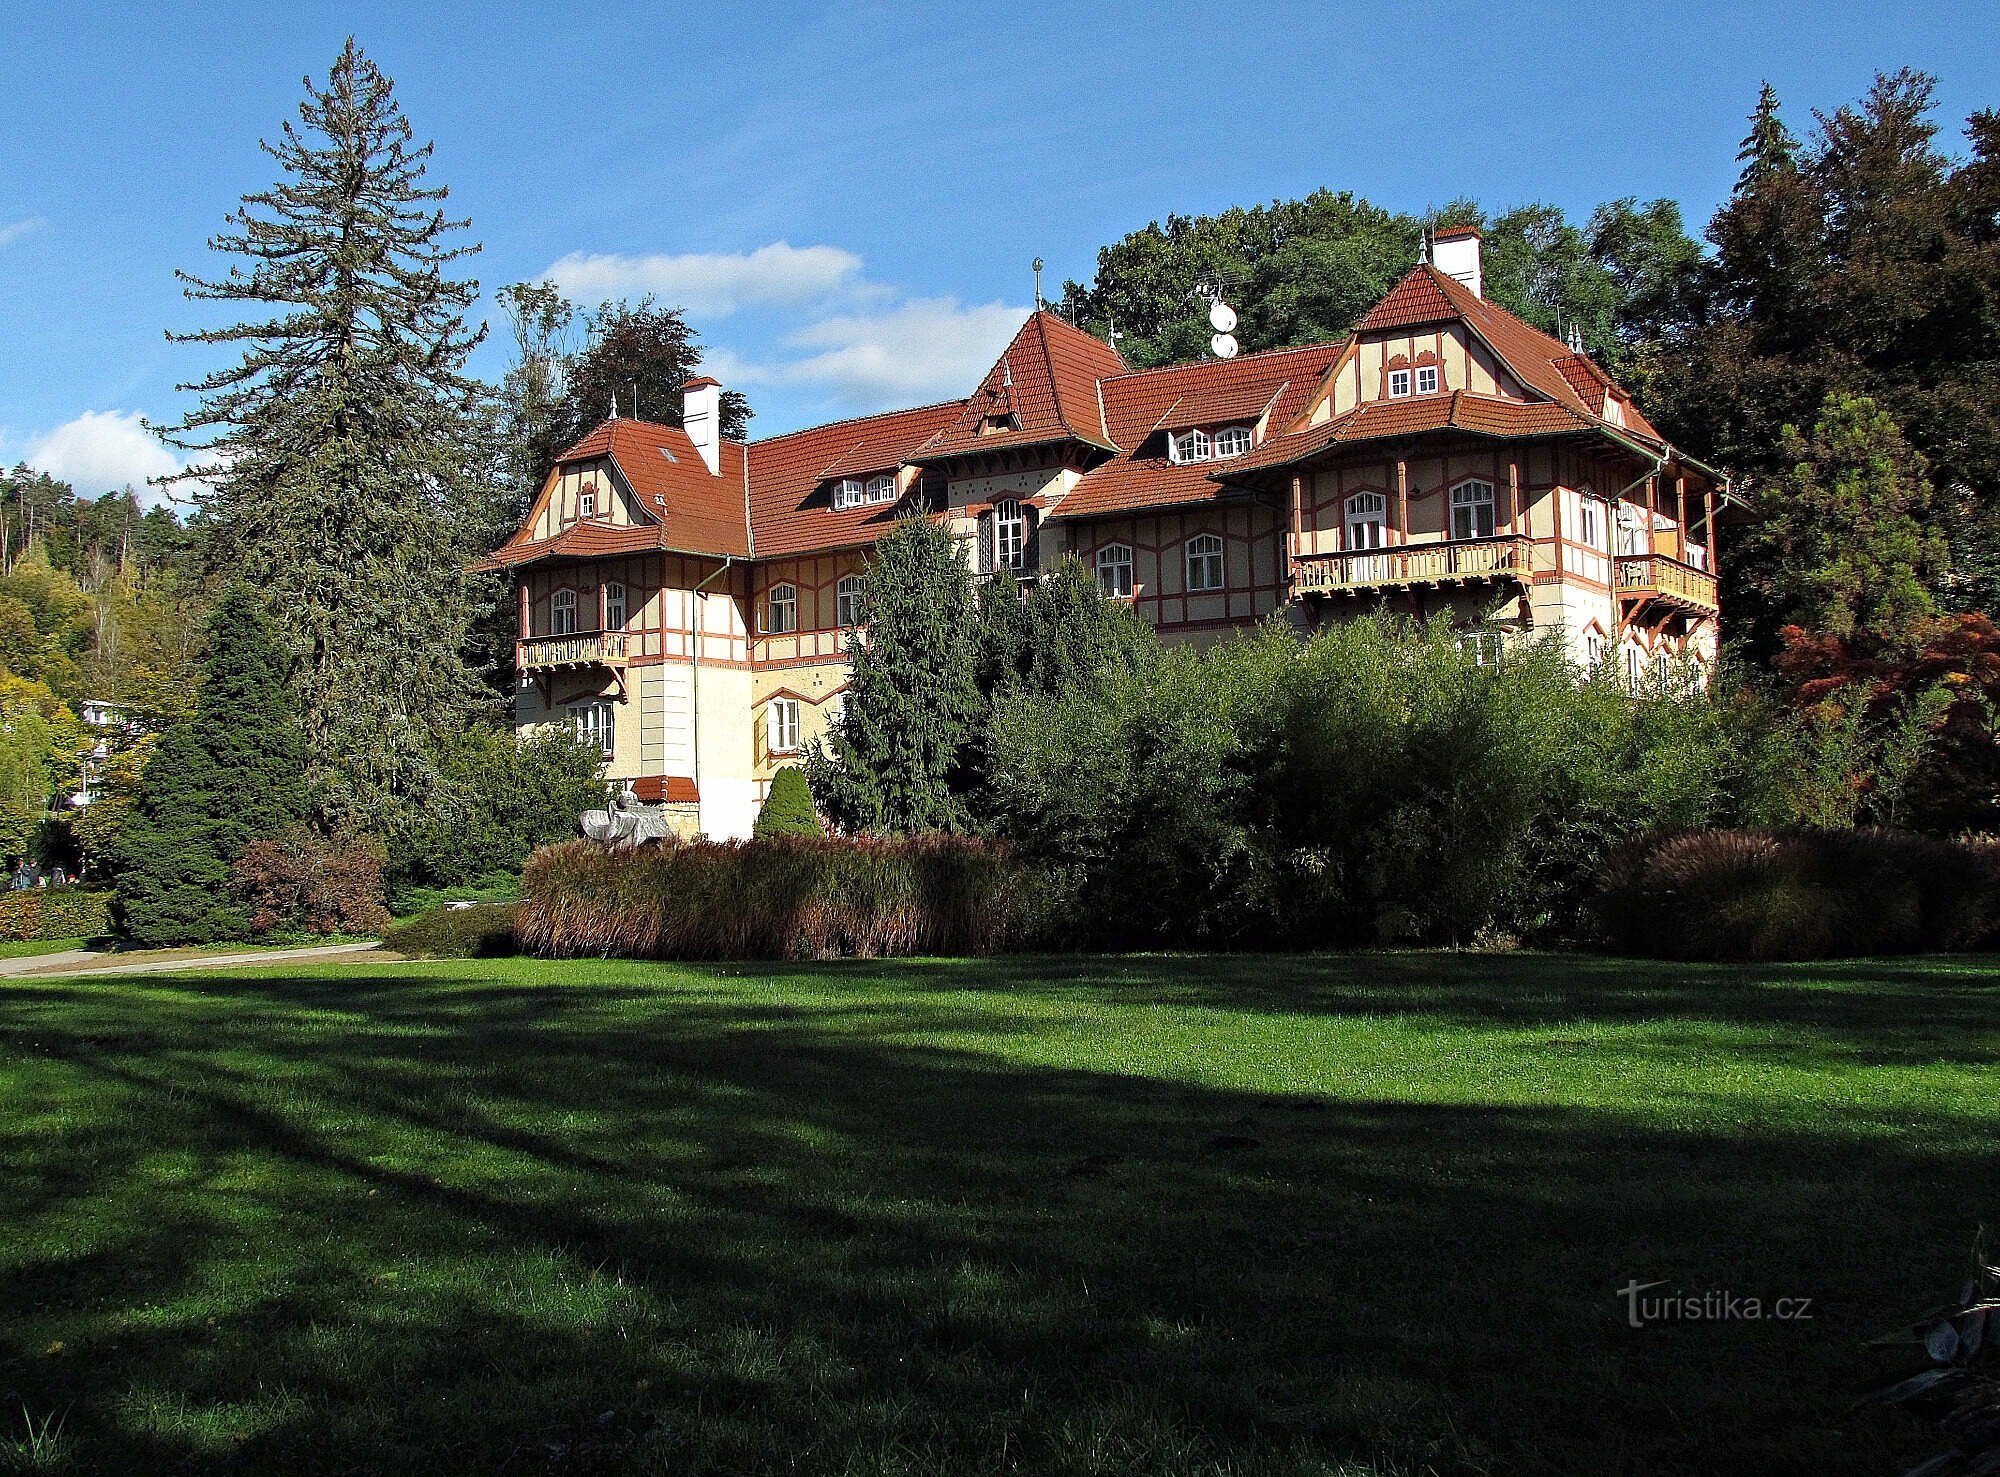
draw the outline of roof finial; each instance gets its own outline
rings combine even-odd
[[[1035,305],[1036,311],[1041,311],[1044,306],[1041,278],[1044,267],[1044,260],[1038,256],[1033,261]]]

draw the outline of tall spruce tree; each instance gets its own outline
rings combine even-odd
[[[190,298],[269,309],[259,320],[171,337],[203,345],[242,345],[241,360],[185,387],[200,393],[200,405],[162,434],[197,457],[185,475],[198,483],[216,565],[268,592],[298,696],[316,816],[321,827],[386,830],[433,786],[432,741],[460,719],[479,691],[460,657],[471,605],[469,529],[497,466],[483,387],[462,372],[483,331],[466,326],[478,284],[447,276],[451,263],[478,247],[449,244],[463,225],[439,208],[447,191],[423,183],[432,146],[416,146],[387,77],[349,40],[322,89],[309,80],[299,122],[266,148],[285,176],[274,188],[248,196],[210,247],[241,260],[218,278],[181,274]]]
[[[226,592],[210,618],[197,705],[192,716],[170,725],[147,763],[138,799],[116,842],[120,923],[127,937],[149,944],[175,944],[241,936],[248,920],[229,898],[230,869],[247,845],[303,820],[308,810],[303,742],[280,640],[259,596],[240,583]]]
[[[970,830],[983,704],[977,681],[981,640],[969,569],[953,536],[941,525],[919,515],[905,518],[879,542],[862,581],[868,623],[867,638],[850,637],[852,672],[841,715],[832,727],[829,744],[810,752],[805,769],[814,800],[842,832],[903,833]]]

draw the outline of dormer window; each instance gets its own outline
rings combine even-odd
[[[1009,413],[1003,413],[984,416],[980,426],[980,435],[998,434],[1018,429],[1018,425],[1013,415]]]
[[[1213,454],[1216,459],[1227,459],[1244,455],[1251,450],[1255,438],[1250,426],[1231,426],[1218,431],[1213,438]]]
[[[578,515],[580,519],[593,519],[596,515],[596,492],[594,486],[583,490],[579,493],[578,506]]]
[[[836,511],[861,505],[865,495],[864,484],[860,478],[841,478],[834,486],[832,497],[832,505]]]
[[[871,478],[866,485],[866,501],[870,504],[881,504],[895,501],[897,496],[896,481],[894,475],[882,474]]]
[[[1178,463],[1188,463],[1204,461],[1210,458],[1213,448],[1212,439],[1206,431],[1199,429],[1190,429],[1172,437],[1169,444],[1171,460]]]
[[[1415,371],[1415,392],[1420,395],[1436,394],[1439,384],[1437,366],[1430,366],[1419,366]]]
[[[1399,369],[1388,372],[1388,396],[1397,398],[1410,396],[1412,389],[1412,374],[1408,369]]]

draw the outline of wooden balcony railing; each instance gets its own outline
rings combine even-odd
[[[1656,596],[1684,605],[1693,610],[1712,613],[1719,609],[1716,575],[1656,553],[1652,555],[1619,555],[1615,561],[1617,588],[1621,595]]]
[[[1296,593],[1327,593],[1406,585],[1439,584],[1526,577],[1531,570],[1531,541],[1522,535],[1508,535],[1485,539],[1448,541],[1375,550],[1299,556],[1292,585]]]
[[[622,666],[627,657],[627,634],[622,632],[581,632],[571,634],[525,639],[517,643],[517,670],[525,670],[594,664]]]

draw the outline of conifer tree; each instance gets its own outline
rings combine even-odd
[[[227,591],[211,617],[197,705],[192,716],[170,726],[147,763],[136,804],[116,840],[121,931],[139,943],[172,944],[241,936],[248,920],[229,898],[230,867],[250,842],[269,837],[304,818],[308,810],[302,738],[278,635],[257,594],[240,583]]]
[[[793,836],[820,836],[822,832],[805,776],[797,767],[787,766],[778,770],[772,779],[771,786],[754,825],[753,835],[759,838]]]
[[[980,648],[977,613],[967,563],[948,529],[920,515],[905,518],[879,542],[863,579],[863,599],[869,622],[866,638],[850,637],[852,673],[843,711],[831,730],[830,743],[808,754],[806,777],[820,809],[844,832],[968,831],[972,821],[968,797],[973,786],[983,704],[977,682]]]
[[[322,88],[309,81],[299,120],[266,148],[285,176],[272,188],[248,196],[210,247],[240,260],[218,278],[181,274],[190,298],[265,309],[256,320],[172,337],[205,345],[241,346],[241,359],[190,385],[201,403],[162,434],[197,457],[185,475],[198,484],[216,566],[268,593],[298,698],[317,821],[326,830],[352,825],[383,832],[434,784],[431,741],[461,717],[478,690],[460,658],[470,606],[468,516],[497,465],[483,388],[462,371],[482,333],[465,323],[478,284],[449,277],[450,264],[477,247],[451,244],[463,224],[441,210],[446,190],[423,183],[432,146],[416,146],[387,79],[350,39]]]

